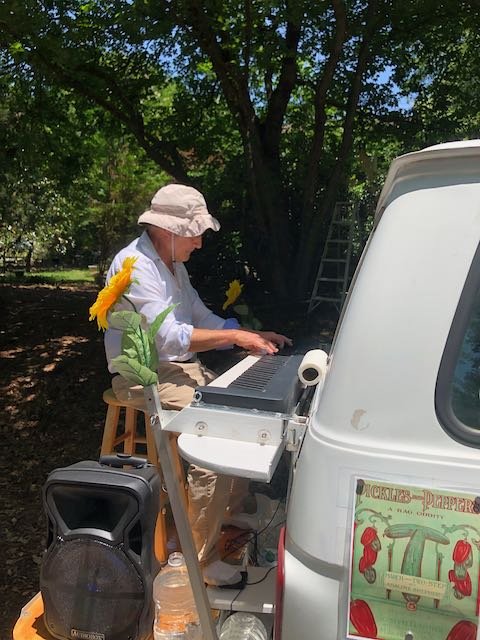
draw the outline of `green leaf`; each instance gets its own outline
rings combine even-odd
[[[156,383],[158,379],[157,374],[153,371],[139,363],[139,362],[124,355],[122,355],[112,359],[112,363],[118,373],[128,381],[145,387]]]
[[[178,304],[173,304],[168,307],[158,315],[155,319],[151,324],[148,330],[149,337],[152,342],[156,334],[167,316]]]
[[[150,354],[151,350],[146,333],[139,329],[132,331],[125,331],[122,335],[122,354],[129,356],[133,350],[135,354],[134,358],[141,364],[148,367],[150,364]]]
[[[109,323],[112,328],[117,329],[123,331],[135,331],[140,325],[141,320],[141,316],[139,313],[132,311],[119,311],[117,312],[112,312],[109,317]]]
[[[22,43],[17,41],[10,44],[9,49],[10,53],[13,55],[21,53],[23,53],[25,50],[22,44]]]
[[[155,344],[153,341],[150,344],[151,349],[150,350],[150,360],[149,365],[150,369],[157,371],[155,370],[157,370],[159,359],[158,361],[158,356]]]
[[[122,355],[124,355],[128,357],[129,358],[137,359],[138,355],[136,349],[133,347],[129,347],[131,348],[123,348],[122,351]]]

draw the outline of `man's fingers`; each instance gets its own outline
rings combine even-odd
[[[293,341],[285,336],[281,335],[277,335],[276,340],[277,344],[282,348],[286,345],[291,346],[293,345]]]
[[[275,353],[279,350],[278,349],[274,343],[267,340],[265,340],[264,343],[263,348],[267,353],[271,354]]]
[[[263,354],[271,354],[275,353],[279,350],[278,349],[275,344],[271,341],[266,339],[262,339],[261,344],[260,350],[259,351]]]

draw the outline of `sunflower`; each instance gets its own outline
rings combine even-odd
[[[226,292],[226,296],[227,298],[222,308],[224,311],[237,300],[241,293],[244,285],[239,283],[241,282],[237,279],[230,282],[229,287]]]
[[[107,315],[111,308],[118,302],[121,297],[128,289],[132,281],[132,274],[137,257],[126,257],[123,262],[121,270],[110,278],[109,283],[100,291],[94,304],[90,307],[89,311],[90,315],[89,320],[97,319],[98,329],[108,329]]]

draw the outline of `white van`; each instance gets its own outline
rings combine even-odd
[[[275,640],[329,640],[361,637],[388,640],[473,640],[478,637],[480,540],[480,390],[480,140],[442,144],[394,160],[377,206],[375,227],[358,268],[334,340],[324,381],[316,389],[311,408],[309,426],[296,460],[286,527],[279,550]]]

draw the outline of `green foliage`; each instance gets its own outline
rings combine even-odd
[[[147,367],[139,363],[135,358],[124,355],[113,358],[112,363],[115,367],[118,373],[127,380],[135,385],[148,386],[156,383],[158,378],[156,373]]]
[[[29,256],[87,255],[104,269],[115,250],[135,233],[135,220],[155,190],[172,178],[199,186],[222,223],[221,236],[206,243],[202,267],[209,280],[246,276],[284,298],[305,297],[321,253],[321,244],[335,200],[356,199],[361,201],[365,230],[389,161],[397,154],[447,139],[479,135],[478,99],[479,9],[473,2],[448,0],[401,3],[385,0],[318,2],[258,2],[171,0],[54,1],[44,4],[7,0],[0,5],[0,90],[0,223],[4,238],[3,253],[24,251]]]
[[[1,274],[0,282],[12,284],[48,284],[55,285],[75,283],[91,283],[95,282],[95,274],[87,270],[82,270],[78,269],[74,270],[44,271],[25,272],[24,268],[17,268],[12,271],[11,270]]]
[[[157,380],[156,370],[158,362],[158,357],[155,342],[155,337],[160,327],[169,313],[174,309],[176,305],[170,305],[154,319],[148,328],[146,318],[141,314],[135,311],[113,311],[109,316],[109,327],[122,332],[122,354],[112,359],[112,363],[120,374],[130,382],[144,386],[155,384]]]

